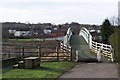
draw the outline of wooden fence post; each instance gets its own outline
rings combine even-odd
[[[68,45],[66,46],[65,47],[66,54],[70,55],[69,54],[68,49]],[[67,58],[68,59],[69,59],[68,55]]]
[[[22,58],[24,58],[24,47],[21,48]]]
[[[72,47],[70,52],[71,54],[70,59],[72,62],[72,55],[73,57],[72,52]]]
[[[41,62],[41,48],[42,47],[38,46],[38,55],[40,59]]]
[[[62,51],[64,55],[64,44],[62,44]]]
[[[8,53],[8,58],[10,58],[10,50]]]
[[[59,60],[59,56],[58,47],[56,47],[57,59],[58,62]]]

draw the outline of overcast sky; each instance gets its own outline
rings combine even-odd
[[[118,12],[118,1],[120,0],[0,0],[0,22],[22,22],[39,23],[37,22],[44,23],[48,23],[48,22],[56,24],[68,23],[75,22],[86,24],[101,24],[105,18],[109,18],[113,16],[116,16],[117,18]]]

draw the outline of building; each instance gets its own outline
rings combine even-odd
[[[118,21],[119,19],[118,24],[120,27],[120,0],[118,3]]]
[[[15,37],[22,37],[20,38],[25,37],[26,37],[26,38],[31,36],[31,32],[29,31],[16,31],[14,34]]]
[[[15,34],[16,30],[9,29],[8,32],[9,30],[9,34]]]
[[[44,30],[44,34],[49,34],[53,31],[52,30],[51,28],[47,28],[45,29]]]

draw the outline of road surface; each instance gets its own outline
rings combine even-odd
[[[118,69],[116,64],[112,63],[86,63],[88,64],[82,63],[83,64],[79,63],[76,65],[76,66],[58,78],[118,78]]]

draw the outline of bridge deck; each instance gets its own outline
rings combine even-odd
[[[92,58],[96,58],[96,54],[91,53],[89,47],[88,43],[86,43],[86,42],[82,36],[78,35],[72,35],[71,37],[70,44],[73,50],[73,51],[75,55],[75,51],[78,51],[79,55],[79,59],[82,60],[80,59]],[[110,62],[107,60],[107,58],[102,57],[102,61],[106,62]]]

